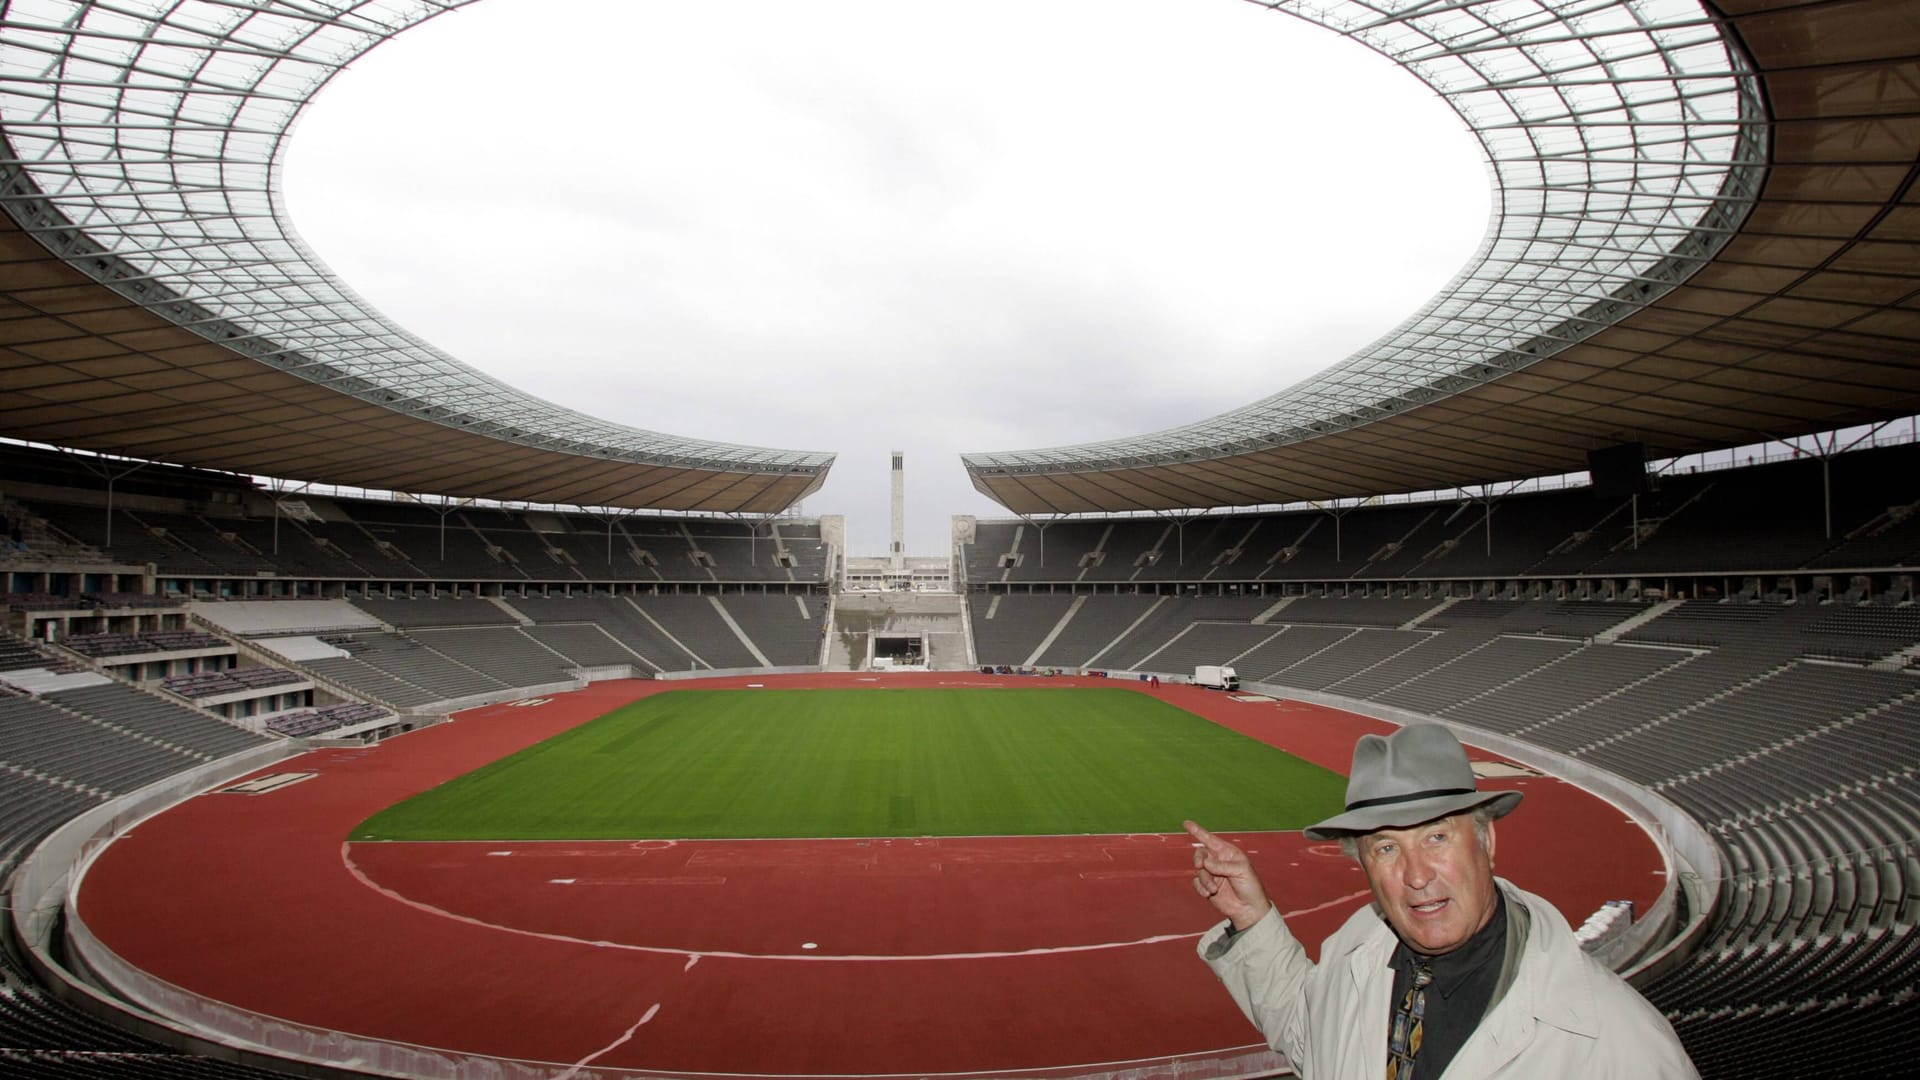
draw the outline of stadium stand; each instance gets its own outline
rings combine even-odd
[[[526,635],[516,626],[501,627],[468,627],[413,630],[409,635],[424,646],[465,666],[482,671],[509,687],[546,685],[570,680],[572,666],[566,658]]]
[[[716,598],[719,605],[773,667],[800,666],[820,663],[821,633],[826,616],[826,605],[819,599],[800,596],[741,593]]]
[[[256,597],[262,574],[300,581],[305,595],[319,595],[312,583],[337,581],[383,589],[389,584],[482,583],[513,590],[531,582],[601,582],[772,585],[807,589],[823,587],[830,577],[831,552],[817,522],[781,519],[732,520],[625,514],[611,518],[578,511],[501,509],[471,505],[304,495],[295,500],[249,488],[222,474],[174,467],[143,468],[117,480],[114,510],[105,509],[101,478],[63,454],[12,446],[0,458],[33,484],[30,494],[10,495],[7,505],[45,555],[58,555],[76,565],[107,560],[129,567],[155,566],[159,592],[200,599]]]
[[[1259,597],[1206,597],[1183,594],[1161,597],[1140,621],[1126,629],[1125,633],[1109,647],[1087,658],[1086,665],[1131,670],[1141,667],[1148,656],[1169,640],[1171,629],[1201,622],[1218,621],[1230,623],[1249,622],[1272,605],[1272,601]]]
[[[48,660],[32,647],[4,630],[0,630],[0,672],[19,669],[41,667],[47,664]]]
[[[108,681],[96,685],[51,691],[41,699],[75,712],[96,723],[111,726],[139,740],[149,742],[207,761],[256,744],[260,737],[194,710],[123,683]]]
[[[1075,597],[1063,594],[1025,594],[1009,593],[976,603],[971,614],[977,659],[984,664],[1025,665],[1042,645],[1046,637],[1071,610]]]
[[[62,611],[90,606],[80,599],[51,593],[23,592],[7,594],[6,605],[8,610],[20,612]]]
[[[1468,702],[1527,674],[1549,666],[1578,649],[1578,642],[1544,638],[1497,637],[1451,658],[1418,671],[1374,695],[1376,700],[1429,714],[1461,702]],[[1347,693],[1344,684],[1355,680],[1357,676],[1327,685],[1326,689]],[[1288,679],[1290,672],[1282,672],[1278,678]],[[1402,668],[1397,675],[1412,669]]]
[[[691,558],[701,559],[712,569],[713,581],[788,582],[801,580],[794,571],[798,564],[797,545],[788,545],[776,530],[764,536],[759,524],[739,524],[710,519],[683,519],[679,526],[689,545]],[[825,565],[816,558],[808,564],[811,570],[823,570]],[[813,580],[821,580],[817,573]]]
[[[418,570],[378,550],[362,533],[350,527],[331,526],[322,520],[293,518],[276,512],[265,518],[239,517],[219,519],[218,530],[231,535],[234,542],[264,556],[282,573],[325,578],[390,578],[419,576]]]
[[[604,628],[590,623],[535,625],[522,628],[525,634],[547,648],[565,657],[576,667],[592,667],[622,665],[651,667],[644,657],[623,645]]]
[[[121,683],[87,675],[90,684],[33,694],[0,684],[8,691],[0,699],[0,771],[6,783],[19,785],[20,801],[6,812],[12,841],[24,845],[36,837],[38,824],[50,829],[59,819],[40,820],[27,803],[50,797],[46,784],[91,795],[93,801],[132,790],[182,770],[258,743],[260,737]],[[60,796],[62,806],[74,801]]]
[[[200,577],[218,575],[222,569],[177,538],[171,538],[170,517],[151,511],[144,512],[163,523],[151,526],[140,516],[125,510],[106,512],[94,508],[33,501],[24,503],[26,509],[48,529],[62,538],[109,554],[121,562],[134,564],[151,563],[168,566],[177,572]]]
[[[83,713],[32,697],[0,697],[0,761],[33,774],[57,776],[101,795],[129,791],[194,764],[198,758],[179,748],[137,738],[130,730],[99,725],[92,731]]]
[[[1486,499],[1464,495],[1435,503],[1279,511],[1271,514],[1210,517],[1184,523],[1184,558],[1176,557],[1165,520],[1152,517],[1062,522],[1045,528],[1045,563],[1038,555],[1039,528],[1024,521],[980,521],[960,556],[966,579],[973,588],[1045,583],[1067,585],[1125,580],[1135,583],[1417,581],[1701,574],[1711,578],[1780,571],[1884,568],[1920,564],[1920,521],[1915,521],[1916,492],[1889,479],[1920,471],[1920,446],[1894,445],[1841,454],[1825,463],[1832,490],[1823,487],[1823,463],[1807,460],[1660,476],[1652,493],[1638,497],[1604,498],[1583,487]],[[1081,566],[1106,552],[1160,550],[1163,558],[1122,577],[1088,575]]]
[[[641,611],[631,598],[596,595],[564,597],[518,597],[510,601],[515,610],[527,615],[538,627],[561,623],[590,623],[597,626],[623,648],[637,656],[653,670],[688,670],[699,665],[683,647],[666,633],[656,621]]]
[[[60,642],[67,648],[89,657],[104,659],[161,652],[226,648],[230,644],[216,635],[187,630],[166,632],[128,633],[99,632],[69,635]]]
[[[1443,634],[1425,632],[1409,646],[1326,687],[1332,691],[1366,700],[1383,700],[1402,707],[1417,708],[1403,698],[1416,698],[1420,679],[1432,677],[1448,678],[1447,672],[1467,673],[1486,670],[1503,640],[1466,632]],[[1399,688],[1403,694],[1402,701],[1382,696]],[[1509,670],[1502,666],[1492,678],[1505,678]],[[1524,639],[1513,639],[1523,649],[1527,643]]]
[[[1144,670],[1187,674],[1200,664],[1230,664],[1242,672],[1242,679],[1261,678],[1278,668],[1319,651],[1354,632],[1348,629],[1330,630],[1269,625],[1214,623],[1194,623],[1191,628],[1152,652],[1137,667]]]
[[[1666,477],[1640,501],[1603,499],[1583,489],[1428,504],[1210,517],[1176,523],[1145,517],[1051,524],[983,521],[960,552],[962,571],[973,588],[1045,583],[1074,586],[1437,580],[1523,575],[1532,578],[1696,574],[1711,577],[1713,594],[1729,596],[1753,584],[1741,579],[1783,571],[1838,571],[1830,586],[1836,596],[1854,587],[1852,570],[1909,564],[1920,551],[1910,506],[1880,480],[1918,465],[1914,447],[1894,445],[1836,457],[1830,499],[1818,487],[1820,463],[1802,461]],[[190,596],[247,596],[262,571],[294,579],[340,579],[354,588],[388,582],[472,582],[513,591],[534,582],[732,583],[816,587],[829,575],[817,523],[754,525],[710,520],[628,516],[609,521],[578,513],[514,512],[347,499],[311,500],[327,518],[282,516],[273,500],[244,501],[219,519],[148,507],[115,511],[113,543],[106,542],[104,510],[39,489],[16,502],[35,521],[135,564],[154,563],[162,590]],[[1757,515],[1793,520],[1791,537],[1738,545],[1739,562],[1725,563],[1726,536],[1752,537]],[[163,502],[194,471],[182,469],[140,496],[150,503]],[[1867,599],[1888,594],[1911,599],[1882,578]],[[1831,504],[1833,538],[1825,536],[1823,499]],[[1850,565],[1849,552],[1874,555],[1872,562]],[[68,497],[80,501],[92,494],[82,485]]]
[[[306,737],[335,731],[342,728],[391,718],[393,714],[378,706],[365,703],[347,703],[310,710],[304,710],[282,714],[267,721],[266,728],[273,733],[289,737]]]
[[[1679,802],[1719,840],[1733,869],[1721,888],[1725,910],[1699,954],[1649,990],[1697,1048],[1746,1061],[1718,1032],[1759,1010],[1812,1018],[1872,1037],[1920,965],[1911,928],[1920,906],[1919,692],[1910,666],[1920,645],[1920,617],[1900,581],[1916,551],[1883,483],[1835,489],[1835,540],[1795,524],[1767,545],[1744,540],[1771,519],[1738,508],[1807,499],[1808,467],[1792,464],[1668,479],[1637,510],[1577,491],[1435,505],[1224,516],[1183,522],[1128,518],[1050,525],[1042,564],[1037,527],[985,521],[961,552],[970,591],[966,608],[979,663],[1188,674],[1197,663],[1233,663],[1249,683],[1316,690],[1408,709],[1527,739],[1622,775]],[[583,666],[675,671],[817,664],[826,596],[776,591],[825,574],[816,527],[683,520],[461,509],[445,515],[449,554],[439,556],[441,515],[431,507],[313,500],[331,519],[280,519],[273,573],[295,578],[349,565],[341,599],[201,600],[187,608],[200,623],[263,646],[308,638],[342,645],[348,656],[171,674],[163,685],[206,700],[232,680],[298,680],[305,670],[370,701],[310,706],[266,717],[267,737],[309,737],[394,720],[396,711],[569,680]],[[17,845],[98,799],[261,737],[115,683],[2,699],[13,718],[1,760],[25,770],[0,779],[0,838]],[[239,596],[200,568],[251,565],[221,545],[272,552],[271,520],[194,528],[147,507],[126,512],[132,554],[166,560],[190,594]],[[143,627],[69,632],[60,644],[97,660],[227,645],[216,633]],[[149,598],[110,587],[69,594],[28,589],[8,595],[7,609],[21,617],[131,611]],[[17,638],[0,641],[0,667],[52,668],[52,656]],[[103,513],[80,508],[47,515],[102,543]],[[526,571],[495,593],[473,578],[504,565]],[[1881,471],[1920,463],[1909,448],[1874,451]],[[702,592],[613,592],[614,587],[671,588],[674,575]],[[1758,980],[1734,995],[1723,978],[1730,967]],[[632,576],[605,582],[610,523],[612,559]],[[1815,975],[1832,991],[1801,992]]]
[[[1263,673],[1257,678],[1310,689],[1325,689],[1418,644],[1426,635],[1416,631],[1362,627],[1344,635],[1338,640],[1338,647],[1319,650],[1294,662]]]
[[[282,669],[257,667],[204,672],[190,675],[170,677],[162,680],[163,688],[180,696],[196,700],[301,682],[302,678],[297,673]]]
[[[753,645],[744,639],[738,625],[713,596],[686,594],[682,595],[644,595],[631,598],[641,613],[660,627],[694,659],[700,667],[722,669],[766,666],[766,661],[755,655]]]
[[[516,624],[517,620],[511,611],[488,600],[468,597],[419,599],[394,599],[371,597],[354,597],[351,602],[381,622],[398,629],[410,629],[432,627],[463,627]]]
[[[366,502],[353,505],[354,520],[378,550],[394,553],[429,579],[527,579],[518,564],[469,525],[460,513],[450,507],[439,509],[417,504]]]
[[[1086,596],[1074,605],[1068,618],[1057,626],[1055,634],[1035,662],[1042,666],[1077,667],[1086,666],[1092,657],[1105,650],[1127,629],[1146,616],[1156,600],[1150,596],[1115,594]]]
[[[302,668],[352,689],[362,697],[397,710],[506,690],[508,684],[482,671],[445,656],[410,635],[398,633],[365,633],[332,636],[322,639],[345,650],[349,656],[304,660]]]

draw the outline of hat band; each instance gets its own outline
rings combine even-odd
[[[1406,794],[1362,800],[1348,803],[1345,808],[1350,812],[1370,807],[1416,801],[1435,797],[1478,793],[1476,788],[1454,788],[1432,789]]]

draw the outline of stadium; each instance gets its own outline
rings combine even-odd
[[[318,261],[284,221],[277,170],[300,110],[351,60],[461,2],[7,0],[0,15],[0,130],[5,136],[0,423],[6,624],[0,638],[0,840],[9,873],[0,1072],[39,1076],[1265,1076],[1285,1073],[1191,954],[1209,912],[1190,893],[1179,815],[1205,812],[1294,888],[1280,901],[1314,941],[1362,900],[1358,870],[1296,833],[1328,804],[1356,734],[1420,720],[1454,727],[1486,784],[1526,789],[1500,867],[1558,904],[1592,950],[1643,989],[1708,1077],[1893,1072],[1920,982],[1920,446],[1919,16],[1896,0],[1329,0],[1260,4],[1370,47],[1425,83],[1467,122],[1487,159],[1498,206],[1480,250],[1438,295],[1377,341],[1304,381],[1205,421],[1109,442],[966,455],[969,478],[1009,516],[956,515],[939,565],[847,551],[845,521],[790,513],[834,467],[834,455],[683,438],[572,413],[484,375],[390,322]],[[1196,777],[1221,760],[1280,776],[1305,806],[1200,804]],[[1237,691],[1192,686],[1199,667],[1235,669]]]

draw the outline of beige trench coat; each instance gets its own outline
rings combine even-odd
[[[1547,901],[1500,880],[1509,903],[1525,904],[1530,926],[1510,988],[1463,1045],[1445,1073],[1446,1080],[1577,1077],[1628,1080],[1681,1080],[1698,1076],[1666,1019],[1633,988],[1581,950],[1563,916]],[[1274,1050],[1287,1056],[1303,1080],[1379,1080],[1385,1072],[1392,977],[1389,961],[1396,937],[1370,905],[1357,912],[1323,944],[1320,964],[1313,964],[1275,911],[1219,949],[1226,923],[1201,936],[1199,952]]]

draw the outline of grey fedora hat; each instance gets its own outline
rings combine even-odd
[[[1344,812],[1303,830],[1307,839],[1322,840],[1367,833],[1384,828],[1404,828],[1489,804],[1496,819],[1510,812],[1523,798],[1521,791],[1480,791],[1465,750],[1447,727],[1437,724],[1411,724],[1387,736],[1369,735],[1360,738],[1355,747]]]

